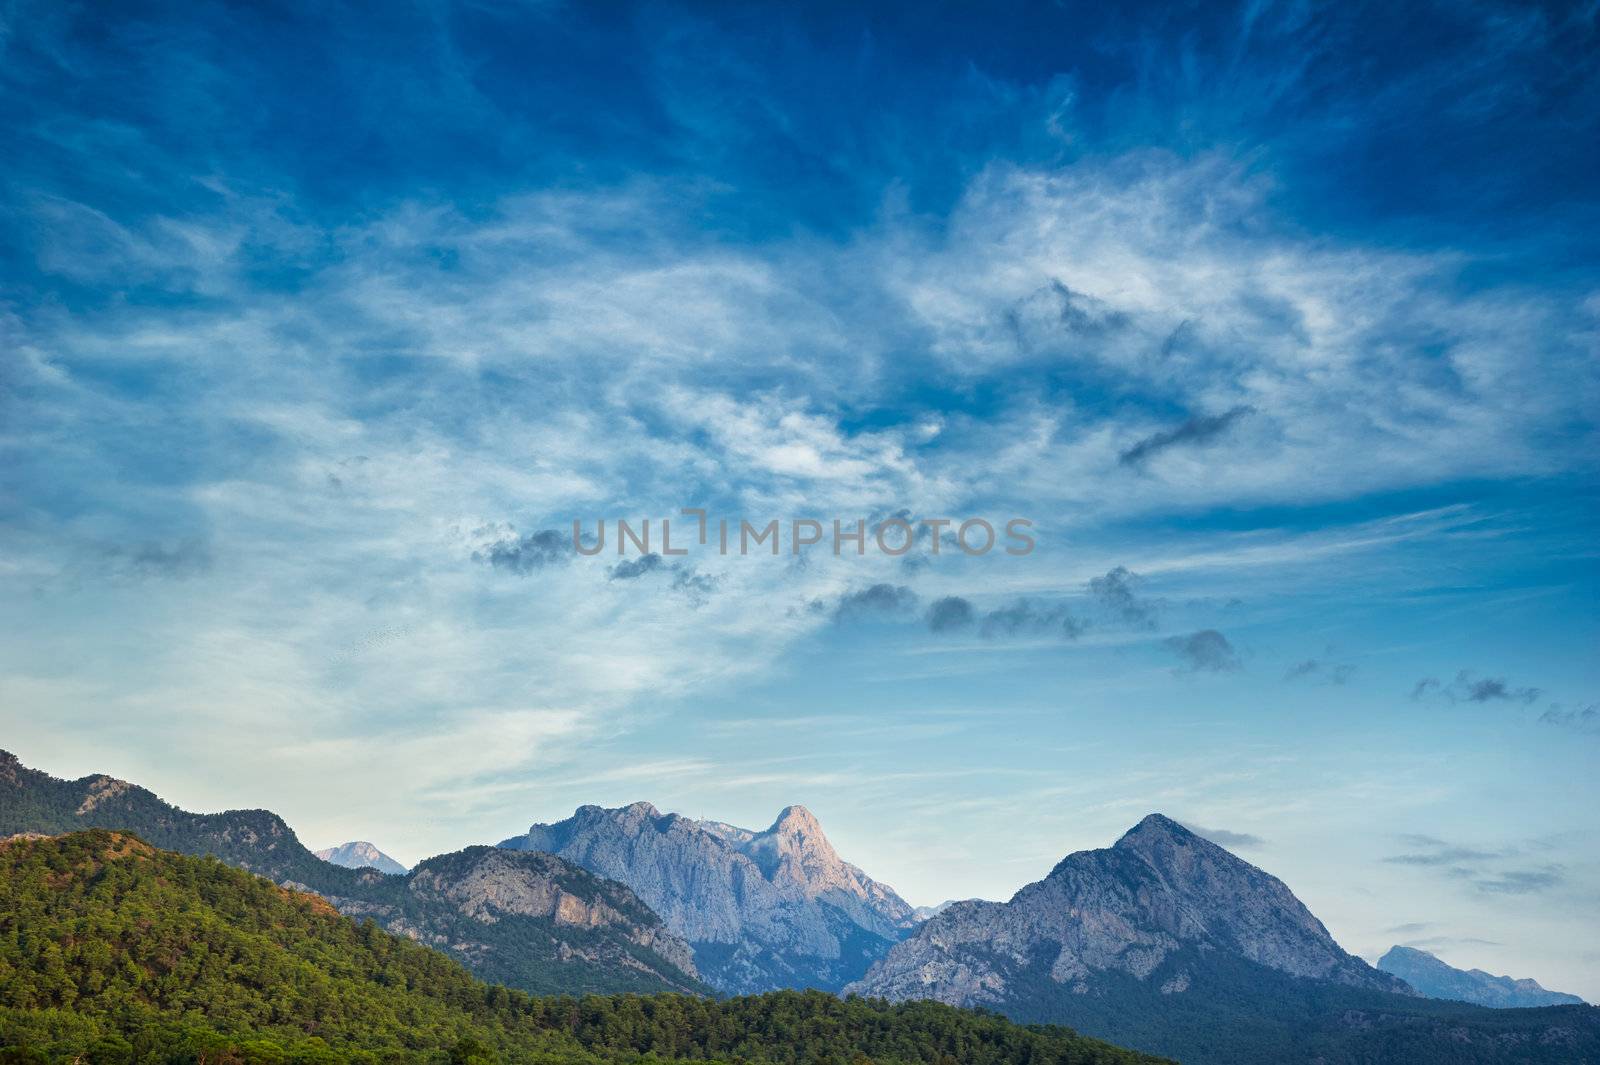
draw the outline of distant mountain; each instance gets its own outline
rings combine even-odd
[[[792,992],[720,1002],[680,995],[539,998],[479,983],[451,958],[340,915],[318,896],[293,892],[215,861],[158,850],[132,835],[97,830],[54,837],[0,841],[0,1060],[23,1062],[461,1062],[473,1065],[624,1065],[735,1060],[753,1065],[802,1065],[869,1060],[924,1065],[953,1061],[952,1047],[968,1065],[1004,1065],[1023,1061],[1062,1065],[1154,1065],[1151,1059],[1058,1029],[1024,1029],[998,1018],[929,1005],[898,1007]],[[559,859],[478,848],[433,864],[439,891],[458,892],[463,878],[490,877],[526,862],[544,862],[563,878]],[[531,900],[500,899],[515,908]]]
[[[533,825],[528,833],[501,842],[508,849],[547,851],[630,886],[661,916],[670,929],[693,944],[697,968],[714,987],[727,993],[750,993],[785,987],[811,987],[834,991],[860,976],[916,923],[912,908],[898,895],[837,855],[814,816],[801,806],[788,806],[766,831],[662,813],[646,802],[620,808],[582,807],[567,821]]]
[[[313,852],[317,858],[345,868],[372,868],[386,874],[401,875],[407,873],[407,868],[381,851],[372,842],[354,841]]]
[[[1161,815],[1150,815],[1109,848],[1068,855],[1042,881],[1023,887],[1009,902],[958,902],[930,919],[846,991],[898,1001],[926,998],[957,1005],[991,1007],[1019,1021],[1061,1023],[1115,1042],[1178,1058],[1188,1065],[1282,1065],[1286,1063],[1576,1061],[1571,1047],[1600,1048],[1600,1014],[1593,1010],[1517,1016],[1422,999],[1397,977],[1377,971],[1345,951],[1282,882]]]
[[[510,856],[485,847],[427,860],[403,877],[335,865],[312,854],[278,816],[262,809],[198,815],[174,808],[144,788],[104,775],[66,782],[25,766],[10,753],[0,751],[0,836],[22,833],[60,834],[94,827],[131,832],[160,849],[193,855],[210,855],[281,884],[324,896],[345,912],[374,918],[385,929],[451,952],[481,976],[536,992],[703,991],[688,946],[669,932],[658,917],[627,888],[558,859],[533,855]]]
[[[1454,968],[1428,952],[1396,945],[1379,960],[1377,967],[1404,980],[1418,992],[1431,998],[1465,1002],[1493,1008],[1509,1008],[1583,1004],[1584,1000],[1577,996],[1546,990],[1535,980],[1492,975],[1480,969],[1464,970]]]

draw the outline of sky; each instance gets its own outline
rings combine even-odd
[[[1009,895],[1073,850],[1108,845],[1149,811],[1168,813],[1284,879],[1348,949],[1373,959],[1395,942],[1600,1000],[1600,446],[1600,16],[1591,4],[762,5],[465,3],[8,3],[0,8],[0,744],[58,777],[111,772],[189,809],[272,808],[312,846],[366,838],[404,861],[512,835],[585,805],[635,802],[760,828],[791,802],[815,811],[841,853],[916,903]],[[920,531],[908,554],[791,547],[792,523],[898,519]],[[920,522],[1026,519],[1033,550],[970,555]],[[779,556],[699,545],[685,509],[784,529]],[[672,521],[675,555],[615,554],[616,522]],[[596,555],[574,551],[573,522],[611,536]]]

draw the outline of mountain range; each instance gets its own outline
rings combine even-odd
[[[484,978],[536,992],[704,991],[686,944],[667,930],[657,915],[627,888],[548,854],[516,854],[482,846],[426,860],[404,876],[338,866],[312,855],[279,816],[261,809],[197,815],[173,807],[142,787],[102,774],[68,782],[24,766],[14,755],[0,750],[0,836],[27,833],[59,834],[97,827],[132,832],[159,849],[192,855],[210,855],[281,885],[321,895],[347,914],[371,918],[385,929],[451,953]]]
[[[954,1005],[987,1007],[1024,1022],[1056,1023],[1196,1065],[1287,1062],[1578,1061],[1596,1053],[1589,1043],[1600,1035],[1600,1010],[1521,1011],[1510,1025],[1490,1011],[1424,999],[1402,980],[1346,952],[1282,882],[1162,815],[1150,815],[1109,848],[1069,854],[1042,880],[1024,887],[1007,902],[961,901],[930,918],[845,992],[897,1001],[932,999]]]
[[[406,867],[377,848],[374,844],[364,841],[353,841],[313,852],[317,858],[345,868],[372,868],[387,874],[402,875],[408,871]]]
[[[1397,945],[1391,948],[1376,964],[1379,969],[1402,979],[1418,992],[1431,998],[1459,1001],[1495,1008],[1509,1008],[1583,1004],[1584,1000],[1577,996],[1545,989],[1535,980],[1496,976],[1479,969],[1463,970],[1452,967],[1429,952]]]
[[[290,890],[315,892],[344,915],[452,956],[479,976],[540,994],[627,991],[745,992],[781,987],[832,989],[910,1011],[932,1000],[956,1008],[980,1007],[1028,1024],[1064,1024],[1099,1039],[1196,1065],[1333,1065],[1600,1061],[1600,1010],[1582,1004],[1500,1010],[1424,997],[1403,979],[1348,954],[1282,882],[1160,814],[1147,817],[1108,848],[1072,853],[1005,903],[970,900],[945,905],[923,921],[895,892],[839,857],[811,813],[791,805],[761,832],[662,812],[644,802],[613,809],[585,805],[565,821],[534,826],[498,847],[477,846],[425,860],[403,876],[334,865],[306,851],[283,820],[264,810],[192,815],[140,787],[105,776],[59,781],[0,752],[0,835],[73,833],[91,827],[134,832],[162,850],[217,857]]]
[[[0,1061],[23,1063],[176,1063],[372,1065],[377,1062],[486,1065],[637,1065],[641,1062],[723,1065],[815,1065],[875,1061],[891,1065],[979,1065],[1160,1065],[1152,1059],[1059,1029],[1024,1028],[995,1017],[924,1003],[896,1006],[791,991],[720,1001],[689,995],[541,997],[478,982],[448,956],[340,915],[321,897],[288,890],[213,860],[162,851],[127,833],[92,830],[57,837],[0,840]],[[499,853],[500,862],[531,857]]]
[[[534,824],[526,834],[502,841],[501,848],[550,852],[630,887],[662,917],[669,929],[693,945],[696,966],[710,984],[725,993],[753,993],[781,987],[812,987],[833,991],[860,977],[915,925],[913,908],[890,889],[839,857],[814,816],[802,806],[786,807],[767,830],[758,831],[661,812],[647,802],[611,809],[583,805],[568,819],[552,824]]]

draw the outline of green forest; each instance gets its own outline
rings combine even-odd
[[[0,1007],[0,1059],[9,1062],[185,1062],[210,1065],[301,1062],[604,1063],[686,1060],[779,1065],[1109,1065],[1157,1060],[1091,1040],[1059,1027],[1017,1025],[991,1014],[921,1002],[896,1006],[811,992],[781,992],[722,1001],[677,994],[541,997],[479,982],[448,956],[344,917],[317,896],[292,892],[215,860],[164,852],[127,833],[95,830],[56,837],[11,839],[0,846]]]

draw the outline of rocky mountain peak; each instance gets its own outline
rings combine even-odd
[[[1043,880],[1022,888],[1007,904],[957,904],[932,917],[850,991],[889,997],[932,997],[958,1004],[1001,1001],[1009,979],[1039,979],[1021,972],[1048,957],[1044,978],[1086,994],[1105,972],[1156,982],[1163,994],[1185,994],[1197,978],[1191,960],[1210,954],[1241,959],[1285,974],[1377,990],[1405,990],[1404,984],[1349,955],[1281,881],[1163,815],[1151,813],[1107,849],[1070,853]]]
[[[838,856],[814,815],[802,805],[787,806],[766,831],[755,832],[729,824],[661,813],[644,802],[621,808],[582,807],[566,822],[533,825],[525,835],[504,841],[502,847],[550,852],[632,887],[678,934],[707,950],[703,969],[722,990],[745,992],[785,986],[837,987],[856,976],[915,923],[910,907],[893,892]]]
[[[371,868],[386,874],[398,875],[407,872],[406,867],[381,851],[372,843],[365,841],[353,841],[313,852],[317,858],[342,867],[355,869]]]
[[[758,865],[769,880],[787,880],[815,892],[835,888],[849,889],[852,869],[839,858],[816,818],[804,806],[792,805],[784,809],[768,830],[751,836],[740,848]]]
[[[1200,839],[1195,834],[1178,822],[1157,811],[1147,815],[1121,837],[1115,845],[1121,846],[1132,841],[1151,838]]]
[[[768,830],[768,834],[792,836],[800,835],[823,836],[820,824],[812,813],[803,805],[791,805],[784,808]]]

